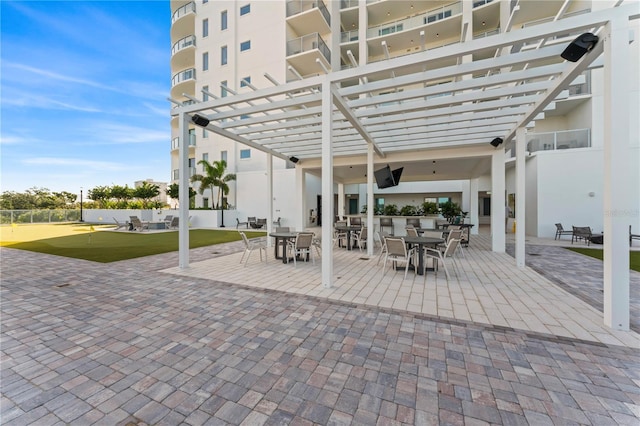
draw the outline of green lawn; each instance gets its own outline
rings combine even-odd
[[[603,260],[603,249],[579,248],[568,248],[569,250],[598,259]],[[640,271],[640,251],[630,251],[630,270]]]
[[[178,232],[110,232],[105,230],[111,227],[83,224],[66,224],[64,225],[34,225],[2,226],[0,230],[0,245],[6,247],[81,259],[105,263],[169,252],[178,250]],[[189,231],[189,242],[190,248],[194,248],[241,240],[240,234],[235,230],[211,230],[198,229]],[[248,238],[264,236],[265,232],[256,232],[246,231]]]

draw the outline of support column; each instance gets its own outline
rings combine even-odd
[[[470,233],[476,235],[479,233],[479,206],[478,202],[479,198],[478,194],[479,182],[479,178],[474,178],[470,180],[469,188],[470,186],[469,197],[469,219],[471,224],[474,224],[474,227],[470,228]]]
[[[303,230],[306,226],[306,219],[305,215],[306,209],[305,188],[306,184],[306,175],[304,169],[299,165],[295,165],[296,187],[296,204],[294,220],[294,225],[296,230]]]
[[[491,224],[492,246],[492,251],[497,252],[505,252],[505,246],[506,242],[505,235],[505,208],[506,204],[505,189],[505,153],[503,148],[499,147],[493,152],[491,162]]]
[[[606,25],[604,33],[604,151],[604,218],[603,222],[604,240],[604,324],[616,330],[630,330],[630,289],[628,230],[632,220],[634,206],[630,205],[629,192],[638,190],[637,182],[630,181],[630,132],[629,97],[627,91],[629,82],[634,78],[630,72],[628,22],[625,16],[611,21]]]
[[[526,197],[525,188],[525,163],[526,131],[524,127],[521,127],[516,130],[515,149],[516,147],[516,158],[515,162],[516,170],[516,177],[515,214],[516,224],[515,247],[515,256],[517,268],[525,269],[525,201]]]
[[[328,76],[322,84],[322,122],[321,126],[322,132],[322,158],[321,162],[322,168],[321,186],[322,190],[322,217],[331,219],[322,221],[322,266],[321,272],[322,284],[324,288],[331,288],[333,276],[333,247],[332,240],[334,207],[333,188],[333,164],[332,141],[333,122],[332,117],[333,104],[332,103],[331,83]]]
[[[273,232],[273,154],[267,154],[267,196],[268,200],[267,223],[267,234]],[[271,238],[267,238],[267,246],[272,248],[272,242]]]
[[[373,241],[374,229],[373,221],[374,213],[374,204],[373,181],[374,172],[373,161],[374,152],[373,145],[374,144],[368,143],[367,160],[367,232],[367,254],[369,257],[373,257],[374,239]]]
[[[179,212],[179,224],[178,228],[179,234],[179,269],[187,269],[189,266],[189,230],[188,226],[189,210],[189,142],[189,127],[188,123],[189,117],[186,113],[179,113],[179,131],[180,135],[179,144],[179,202],[180,207]]]
[[[345,216],[345,191],[344,184],[339,182],[338,187],[338,216],[341,218]],[[332,217],[333,219],[333,215],[332,213]]]

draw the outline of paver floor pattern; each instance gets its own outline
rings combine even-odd
[[[162,273],[158,270],[177,264],[175,253],[106,265],[9,249],[0,249],[1,275],[2,352],[0,413],[3,425],[104,424],[247,424],[412,424],[425,425],[550,424],[637,425],[640,418],[639,356],[636,348],[587,342],[495,326],[485,325],[270,290],[261,290],[208,279]],[[238,243],[190,251],[193,262],[240,250]]]

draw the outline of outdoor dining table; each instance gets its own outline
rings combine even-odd
[[[429,237],[418,237],[407,236],[403,237],[406,244],[411,245],[418,245],[418,262],[416,273],[419,275],[423,275],[424,271],[424,264],[423,247],[426,246],[436,248],[438,244],[442,244],[445,240],[441,238]]]
[[[347,226],[339,225],[341,226],[336,226],[335,229],[339,231],[346,232],[347,238],[347,250],[351,250],[352,249],[351,242],[351,233],[354,232],[360,231],[362,228],[362,226],[358,226],[350,225],[352,226]]]
[[[286,255],[286,247],[287,241],[295,239],[297,236],[297,232],[274,232],[269,234],[269,236],[274,238],[275,240],[274,255],[276,259],[282,259],[283,263],[288,263],[288,259]],[[281,244],[283,248],[282,251],[282,256],[279,256],[278,249]]]

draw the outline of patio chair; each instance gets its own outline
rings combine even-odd
[[[252,228],[254,228],[254,224],[256,223],[256,217],[248,217],[247,221],[248,225]]]
[[[392,266],[395,268],[398,262],[405,262],[405,270],[404,279],[406,279],[411,258],[415,255],[415,248],[407,249],[404,238],[392,237],[387,237],[385,240],[387,249],[383,266],[383,270],[386,268],[387,260],[392,259]]]
[[[573,226],[572,239],[572,245],[576,241],[583,240],[587,243],[588,247],[590,245],[593,234],[590,227],[579,227]]]
[[[407,227],[410,226],[412,226],[416,228],[420,228],[421,227],[420,218],[406,218],[406,223]]]
[[[165,224],[165,227],[168,228],[170,226],[173,215],[166,215],[164,219],[162,220]]]
[[[239,231],[245,246],[245,250],[241,258],[240,263],[243,263],[243,259],[245,268],[246,267],[251,254],[254,250],[258,250],[260,254],[260,260],[262,263],[262,252],[264,249],[264,257],[265,264],[267,261],[267,245],[266,240],[262,238],[249,240],[243,231]],[[245,254],[246,256],[246,260],[244,260]]]
[[[117,226],[115,230],[124,229],[124,230],[128,230],[129,224],[129,222],[123,222],[125,223],[119,222],[114,216],[113,219],[115,222]]]
[[[349,218],[349,222],[351,226],[361,226],[362,224],[362,218],[358,216],[354,216]]]
[[[632,225],[629,225],[629,245],[632,246],[632,241],[635,240],[640,240],[640,234],[633,234],[632,231]]]
[[[167,227],[169,229],[177,229],[179,226],[179,217],[173,217],[171,221]]]
[[[390,227],[391,228],[391,232],[388,233],[391,235],[393,235],[394,231],[393,226],[393,219],[391,218],[380,218],[380,231],[384,231],[385,226],[386,227]]]
[[[460,244],[461,240],[457,239],[450,239],[445,248],[443,252],[438,249],[434,249],[429,247],[425,247],[425,251],[424,253],[425,257],[434,259],[436,261],[435,268],[436,274],[437,276],[438,263],[442,263],[448,281],[450,277],[448,270],[445,259],[451,259],[454,267],[454,271],[456,271],[456,266],[455,262],[454,255]],[[425,269],[427,263],[425,261]],[[457,277],[457,271],[456,274]]]
[[[303,258],[310,257],[315,265],[315,259],[311,250],[314,234],[315,233],[309,232],[299,232],[296,237],[296,239],[292,241],[288,241],[287,250],[293,257],[295,267],[297,265],[296,260],[297,256],[303,256]]]
[[[265,218],[261,218],[263,219],[258,218],[256,221],[257,228],[259,229],[265,227],[266,229],[267,223],[267,219]]]
[[[565,230],[560,222],[555,224],[556,228],[556,233],[554,239],[555,240],[559,239],[563,235],[569,235],[573,236],[573,230]]]
[[[133,230],[137,230],[142,232],[144,229],[148,230],[148,223],[144,223],[136,216],[130,216],[130,220],[132,225],[133,225]]]
[[[244,225],[246,228],[247,230],[249,227],[249,223],[248,221],[242,222],[237,218],[236,219],[236,223],[237,221],[236,228],[237,229],[240,227],[238,226]]]
[[[282,233],[290,232],[290,228],[288,227],[280,227],[280,226],[275,228],[275,232]]]
[[[412,226],[408,226],[405,228],[407,235],[407,236],[416,237],[418,237],[419,236],[417,230]]]
[[[276,225],[277,227],[281,227],[281,217],[278,217],[276,221],[275,219],[273,222],[273,225]]]
[[[361,232],[355,233],[353,235],[354,241],[358,246],[360,250],[361,252],[362,250],[364,245],[365,247],[367,243],[368,233],[368,228],[365,226],[363,226],[360,231]]]
[[[374,234],[374,240],[376,240],[380,241],[381,245],[381,250],[378,256],[378,259],[376,265],[378,265],[383,255],[385,255],[387,251],[386,243],[386,239],[389,235],[385,233],[381,233],[377,230]]]
[[[462,245],[463,230],[461,229],[455,229],[450,231],[445,242],[441,245],[438,247],[441,251],[445,251],[447,246],[448,245],[450,240],[455,239],[459,239],[461,242],[461,244],[458,244],[456,252],[460,252],[463,258],[465,257]]]
[[[342,245],[346,246],[347,244],[347,233],[345,232],[339,231],[336,229],[334,229],[333,234],[333,245],[335,248],[335,245],[342,246]]]

